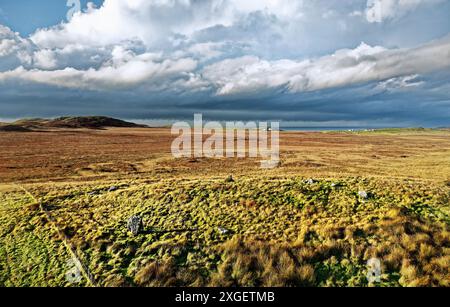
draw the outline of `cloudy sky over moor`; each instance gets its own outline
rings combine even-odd
[[[112,0],[89,2],[81,1],[81,10],[68,21],[66,1],[58,0],[26,1],[1,0],[0,5],[0,118],[99,114],[131,119],[171,119],[192,118],[194,112],[202,112],[211,119],[249,120],[253,119],[294,121],[301,125],[450,126],[450,0],[260,0],[256,1],[222,0]]]

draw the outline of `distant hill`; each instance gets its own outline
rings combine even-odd
[[[32,119],[22,119],[9,124],[0,124],[0,131],[18,131],[22,132],[31,131],[34,129],[57,128],[65,128],[78,129],[82,128],[93,129],[100,129],[108,127],[141,128],[148,127],[145,125],[141,125],[113,118],[102,116],[87,116],[85,117],[62,117],[54,119],[42,119],[38,118]]]
[[[28,132],[32,131],[32,130],[25,127],[14,125],[5,125],[7,124],[1,125],[0,123],[0,132]]]

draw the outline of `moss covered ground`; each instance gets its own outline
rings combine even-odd
[[[260,178],[242,176],[230,181],[224,177],[197,179],[173,179],[155,180],[129,179],[120,181],[81,183],[60,183],[57,187],[41,184],[26,185],[26,188],[52,217],[53,221],[49,221],[34,200],[18,189],[1,192],[0,251],[1,255],[0,286],[84,286],[87,280],[74,285],[66,280],[67,264],[70,257],[54,228],[60,229],[76,248],[81,260],[89,269],[98,286],[367,286],[367,261],[375,257],[381,260],[382,266],[381,286],[449,286],[450,236],[450,186],[426,181],[404,179],[400,180],[356,177],[333,179],[315,177],[314,182],[301,177],[286,177]],[[136,237],[127,231],[127,219],[135,214],[143,218],[144,230]],[[116,191],[108,191],[111,186],[117,187]]]

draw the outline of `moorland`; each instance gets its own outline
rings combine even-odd
[[[371,131],[333,132],[280,132],[281,162],[278,168],[261,170],[258,159],[239,159],[173,158],[169,149],[173,138],[168,128],[152,128],[90,118],[61,118],[56,121],[30,120],[0,125],[0,286],[338,286],[368,286],[366,261],[374,257],[381,260],[382,278],[372,286],[450,286],[450,131],[445,129],[387,129]],[[127,230],[127,220],[132,216],[142,217],[143,229],[135,236]],[[70,277],[73,261],[80,276]]]

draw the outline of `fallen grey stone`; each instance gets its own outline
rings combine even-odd
[[[234,179],[232,175],[230,175],[230,176],[226,178],[225,182],[227,183],[231,183],[234,182]]]
[[[314,184],[316,182],[312,179],[308,179],[307,181],[306,179],[306,183],[310,185]]]
[[[115,186],[111,186],[113,187],[110,187],[108,191],[111,192],[119,190],[117,189],[119,188]]]
[[[229,230],[222,227],[218,227],[218,231],[222,234],[228,234],[229,232]]]
[[[142,219],[138,216],[134,216],[130,217],[127,223],[127,230],[131,232],[134,235],[136,235],[140,233],[143,229],[143,224]]]
[[[336,183],[332,183],[331,186],[333,188],[340,188],[344,185],[342,183],[338,182]]]
[[[367,199],[368,197],[368,193],[365,191],[359,191],[358,193],[359,197],[364,198],[362,199]]]

